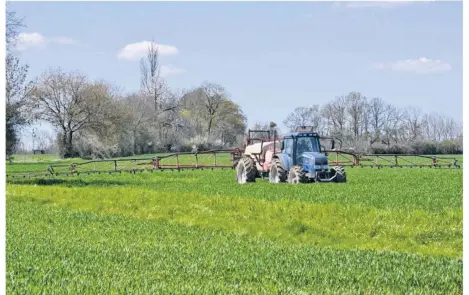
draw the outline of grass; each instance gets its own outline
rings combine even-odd
[[[20,294],[28,293],[133,294],[231,294],[462,294],[462,170],[347,168],[348,183],[342,184],[272,185],[261,179],[254,184],[239,185],[234,182],[234,171],[228,170],[109,174],[38,179],[13,179],[7,185],[7,288],[9,293]],[[12,164],[9,169],[21,170],[21,164]]]
[[[462,262],[454,259],[371,251],[336,250],[298,245],[287,245],[191,226],[183,226],[171,223],[129,218],[113,215],[99,215],[89,212],[78,212],[32,202],[8,201],[7,234],[7,288],[9,293],[22,294],[42,293],[51,294],[73,293],[78,294],[318,294],[462,294]]]

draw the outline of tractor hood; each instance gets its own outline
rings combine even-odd
[[[302,162],[308,162],[309,165],[327,165],[328,163],[328,158],[324,154],[317,152],[306,152],[302,154],[301,154]]]
[[[302,153],[298,160],[299,164],[303,166],[303,168],[306,172],[313,173],[316,171],[327,171],[328,169],[328,161],[327,156],[318,152],[304,152],[306,153]]]

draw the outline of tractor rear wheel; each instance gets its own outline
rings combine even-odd
[[[341,166],[334,166],[331,170],[335,173],[337,173],[335,180],[335,182],[340,183],[345,183],[346,181],[346,174],[343,167]]]
[[[276,158],[272,160],[269,172],[269,182],[272,183],[279,183],[286,182],[287,178],[287,174],[280,160]]]
[[[237,182],[241,184],[243,184],[249,182],[255,182],[255,181],[257,174],[257,168],[256,168],[254,160],[250,157],[245,155],[243,155],[241,159],[239,161],[236,168],[236,174]]]
[[[306,173],[301,166],[295,166],[291,168],[289,173],[288,174],[288,183],[293,184],[305,183],[309,181],[308,180],[306,176]]]

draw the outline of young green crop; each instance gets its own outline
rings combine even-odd
[[[194,193],[212,196],[231,196],[260,199],[272,201],[285,200],[296,200],[324,204],[335,203],[347,205],[358,205],[375,208],[401,210],[423,210],[431,212],[441,212],[447,210],[456,210],[462,212],[462,170],[445,170],[418,168],[375,169],[367,168],[346,168],[348,178],[345,184],[328,183],[324,184],[310,184],[294,186],[284,184],[274,185],[265,180],[258,180],[254,183],[245,185],[236,184],[234,170],[203,170],[174,172],[168,171],[160,171],[136,173],[82,175],[70,177],[57,177],[40,179],[12,179],[9,183],[27,184],[41,186],[48,185],[74,187],[111,187],[120,186],[131,190],[136,187],[175,194]]]
[[[29,293],[132,294],[235,294],[460,294],[462,289],[462,170],[347,168],[348,182],[344,184],[273,185],[264,180],[245,185],[236,184],[233,170],[216,170],[86,175],[37,179],[12,179],[7,185],[7,285],[9,293],[20,294]],[[18,171],[36,163],[14,164],[8,169]]]
[[[274,201],[245,197],[240,198],[234,192],[231,196],[215,195],[203,190],[186,193],[174,193],[170,189],[131,187],[122,186],[114,187],[90,187],[72,188],[43,186],[34,188],[16,185],[8,187],[9,200],[28,200],[41,203],[49,203],[70,209],[122,215],[143,219],[166,220],[186,225],[195,225],[207,228],[221,229],[227,232],[247,234],[251,236],[257,236],[279,241],[306,243],[317,246],[351,249],[368,249],[397,251],[458,257],[462,255],[462,214],[457,210],[446,210],[442,212],[428,212],[421,210],[381,209],[333,203],[323,204],[285,199]],[[181,178],[178,182],[190,184],[190,179]],[[167,176],[165,182],[170,183],[171,177]],[[173,178],[173,184],[179,180]]]
[[[389,252],[338,250],[315,247],[274,243],[243,235],[226,234],[222,231],[209,230],[194,226],[181,226],[167,222],[143,220],[114,215],[99,215],[89,212],[78,212],[47,204],[32,203],[24,200],[9,200],[7,206],[7,291],[11,294],[188,294],[462,294],[462,260],[439,257],[430,257]]]

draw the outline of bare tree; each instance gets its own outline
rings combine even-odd
[[[410,107],[405,110],[404,111],[402,118],[404,120],[403,124],[406,131],[406,139],[410,141],[414,141],[418,139],[421,135],[422,130],[422,111],[420,108]]]
[[[321,127],[322,127],[322,118],[320,114],[318,105],[313,105],[309,107],[298,107],[291,113],[287,117],[284,121],[285,126],[287,126],[291,131],[295,131],[296,127],[303,126],[312,126],[315,131],[320,133],[323,131]]]
[[[16,14],[16,12],[12,10],[7,6],[6,15],[6,48],[8,53],[10,53],[12,49],[16,46],[18,40],[19,32],[20,28],[25,27],[24,22],[23,24],[23,19],[18,17]]]
[[[370,141],[369,139],[371,145],[380,139],[384,131],[385,124],[392,118],[389,118],[390,114],[392,111],[392,107],[384,102],[384,100],[380,98],[374,98],[370,100],[368,106],[368,110],[370,118],[370,128],[371,126]]]
[[[36,148],[42,150],[46,151],[50,151],[53,148],[54,144],[54,136],[48,132],[44,130],[40,130],[40,131],[36,133],[35,142],[36,140]]]
[[[369,133],[370,127],[371,116],[370,113],[370,106],[368,100],[365,100],[363,108],[363,112],[362,115],[363,115],[362,119],[362,123],[360,127],[360,131],[361,137],[368,138],[369,138],[370,132]]]
[[[111,87],[101,82],[90,83],[84,75],[77,72],[73,73],[65,73],[60,69],[55,70],[48,70],[41,77],[39,85],[34,89],[32,97],[37,107],[37,115],[42,119],[50,123],[57,128],[61,132],[63,149],[62,155],[65,157],[70,157],[74,155],[73,142],[73,137],[76,132],[86,128],[96,128],[105,124],[101,116],[109,102],[108,101],[111,95]]]
[[[31,113],[27,111],[29,95],[33,86],[33,82],[27,80],[28,65],[21,65],[18,57],[14,55],[13,50],[17,40],[19,28],[23,27],[22,20],[17,17],[15,11],[7,10],[6,19],[6,39],[7,43],[6,66],[6,151],[7,155],[11,155],[14,151],[19,139],[18,133],[21,127],[27,124],[31,117],[27,115]]]
[[[422,118],[422,131],[423,137],[427,139],[431,139],[432,137],[432,130],[430,126],[430,114],[424,114]]]
[[[334,135],[343,135],[345,131],[346,119],[346,100],[344,96],[340,96],[335,98],[334,100],[324,106],[321,111],[323,117],[326,119],[328,127],[329,134]]]
[[[159,53],[157,45],[153,42],[151,42],[149,47],[147,56],[146,60],[142,58],[140,63],[141,71],[141,88],[144,93],[152,98],[154,105],[154,110],[158,111],[162,108],[165,92],[166,94],[166,87],[165,82],[161,76],[161,70],[159,62]]]
[[[180,96],[172,92],[161,75],[161,69],[159,59],[158,45],[152,41],[149,46],[146,59],[142,58],[140,63],[141,77],[141,94],[152,101],[153,105],[153,117],[152,124],[153,130],[160,144],[169,140],[169,130],[180,128],[176,126],[181,123],[174,120],[175,117],[178,112]]]
[[[175,93],[172,91],[167,90],[166,93],[164,102],[160,111],[157,115],[157,124],[159,131],[159,138],[163,141],[168,143],[166,145],[169,149],[169,145],[172,145],[172,140],[170,134],[173,131],[179,130],[183,124],[179,116],[179,110],[181,102],[182,97],[179,93]]]
[[[346,98],[346,102],[347,108],[346,106],[347,114],[349,115],[348,119],[351,131],[355,139],[358,139],[361,135],[362,126],[364,121],[364,116],[366,108],[366,97],[362,96],[359,92],[351,92]]]
[[[144,130],[148,131],[152,121],[154,112],[151,103],[143,97],[137,94],[134,94],[127,97],[123,100],[124,106],[125,104],[126,115],[125,119],[130,128],[130,132],[132,137],[132,152],[134,155],[137,153],[138,139],[138,134]]]
[[[397,143],[399,140],[400,124],[402,120],[402,112],[397,108],[393,106],[389,106],[385,114],[385,120],[384,118],[385,123],[383,126],[383,137],[382,141],[385,145],[390,146],[392,142]]]
[[[269,124],[265,123],[262,123],[258,122],[254,124],[252,128],[254,130],[261,130],[265,131],[270,130]]]
[[[447,140],[453,139],[457,138],[458,134],[459,127],[455,120],[451,118],[445,117],[444,120],[444,124],[443,131],[444,139]]]
[[[457,138],[462,135],[462,128],[454,119],[435,113],[430,114],[425,114],[422,118],[421,123],[422,135],[423,137],[434,141],[449,140],[453,140]]]

